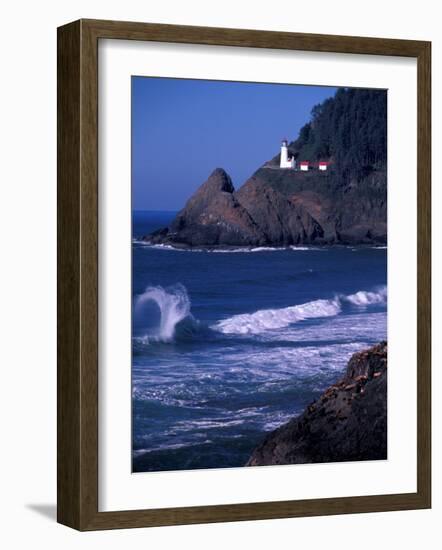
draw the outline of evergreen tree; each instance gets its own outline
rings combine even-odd
[[[326,100],[322,103],[313,107],[311,114],[311,121],[302,127],[296,140],[289,145],[298,160],[307,160],[311,161],[332,160],[332,169],[337,175],[346,179],[353,179],[360,180],[373,170],[382,170],[386,168],[387,156],[387,92],[383,90],[375,90],[339,88],[334,97]]]

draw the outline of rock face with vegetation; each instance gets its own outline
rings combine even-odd
[[[329,169],[324,172],[314,169],[307,172],[279,168],[279,154],[264,164],[236,192],[229,176],[219,167],[190,199],[170,226],[145,237],[146,241],[187,247],[198,246],[281,246],[303,244],[362,244],[385,243],[387,238],[387,157],[386,92],[381,90],[365,90],[339,89],[335,95],[313,109],[311,121],[301,128],[298,138],[289,144],[289,152],[297,161],[306,160],[313,162],[330,161]]]
[[[325,391],[319,399],[309,405],[303,413],[269,434],[265,439],[254,451],[246,466],[285,464],[377,460],[387,459],[387,343],[383,342],[367,350],[354,354],[348,364],[344,377]]]

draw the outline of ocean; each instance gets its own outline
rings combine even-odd
[[[132,460],[134,472],[233,467],[243,466],[256,445],[271,431],[299,413],[342,375],[352,354],[387,338],[387,248],[380,246],[361,247],[347,246],[269,248],[183,251],[164,246],[148,246],[139,237],[168,224],[176,214],[171,212],[134,211],[133,216],[133,266],[132,397],[133,439]]]

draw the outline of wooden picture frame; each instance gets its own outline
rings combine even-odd
[[[431,149],[431,46],[429,42],[387,39],[198,27],[111,21],[80,20],[58,28],[58,462],[58,522],[79,530],[91,530],[294,517],[429,508],[431,504],[431,466],[430,297],[430,213]],[[99,39],[116,39],[308,51],[412,57],[417,59],[418,75],[418,198],[418,230],[417,409],[417,493],[247,503],[242,504],[105,512],[98,512],[98,168],[98,43]]]

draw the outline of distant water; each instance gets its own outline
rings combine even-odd
[[[380,341],[387,337],[387,251],[385,247],[310,247],[221,251],[178,251],[163,246],[147,246],[136,238],[165,225],[174,217],[174,213],[138,211],[133,215],[133,471],[149,471],[242,466],[265,434],[299,413],[328,386],[340,377],[353,353]]]

